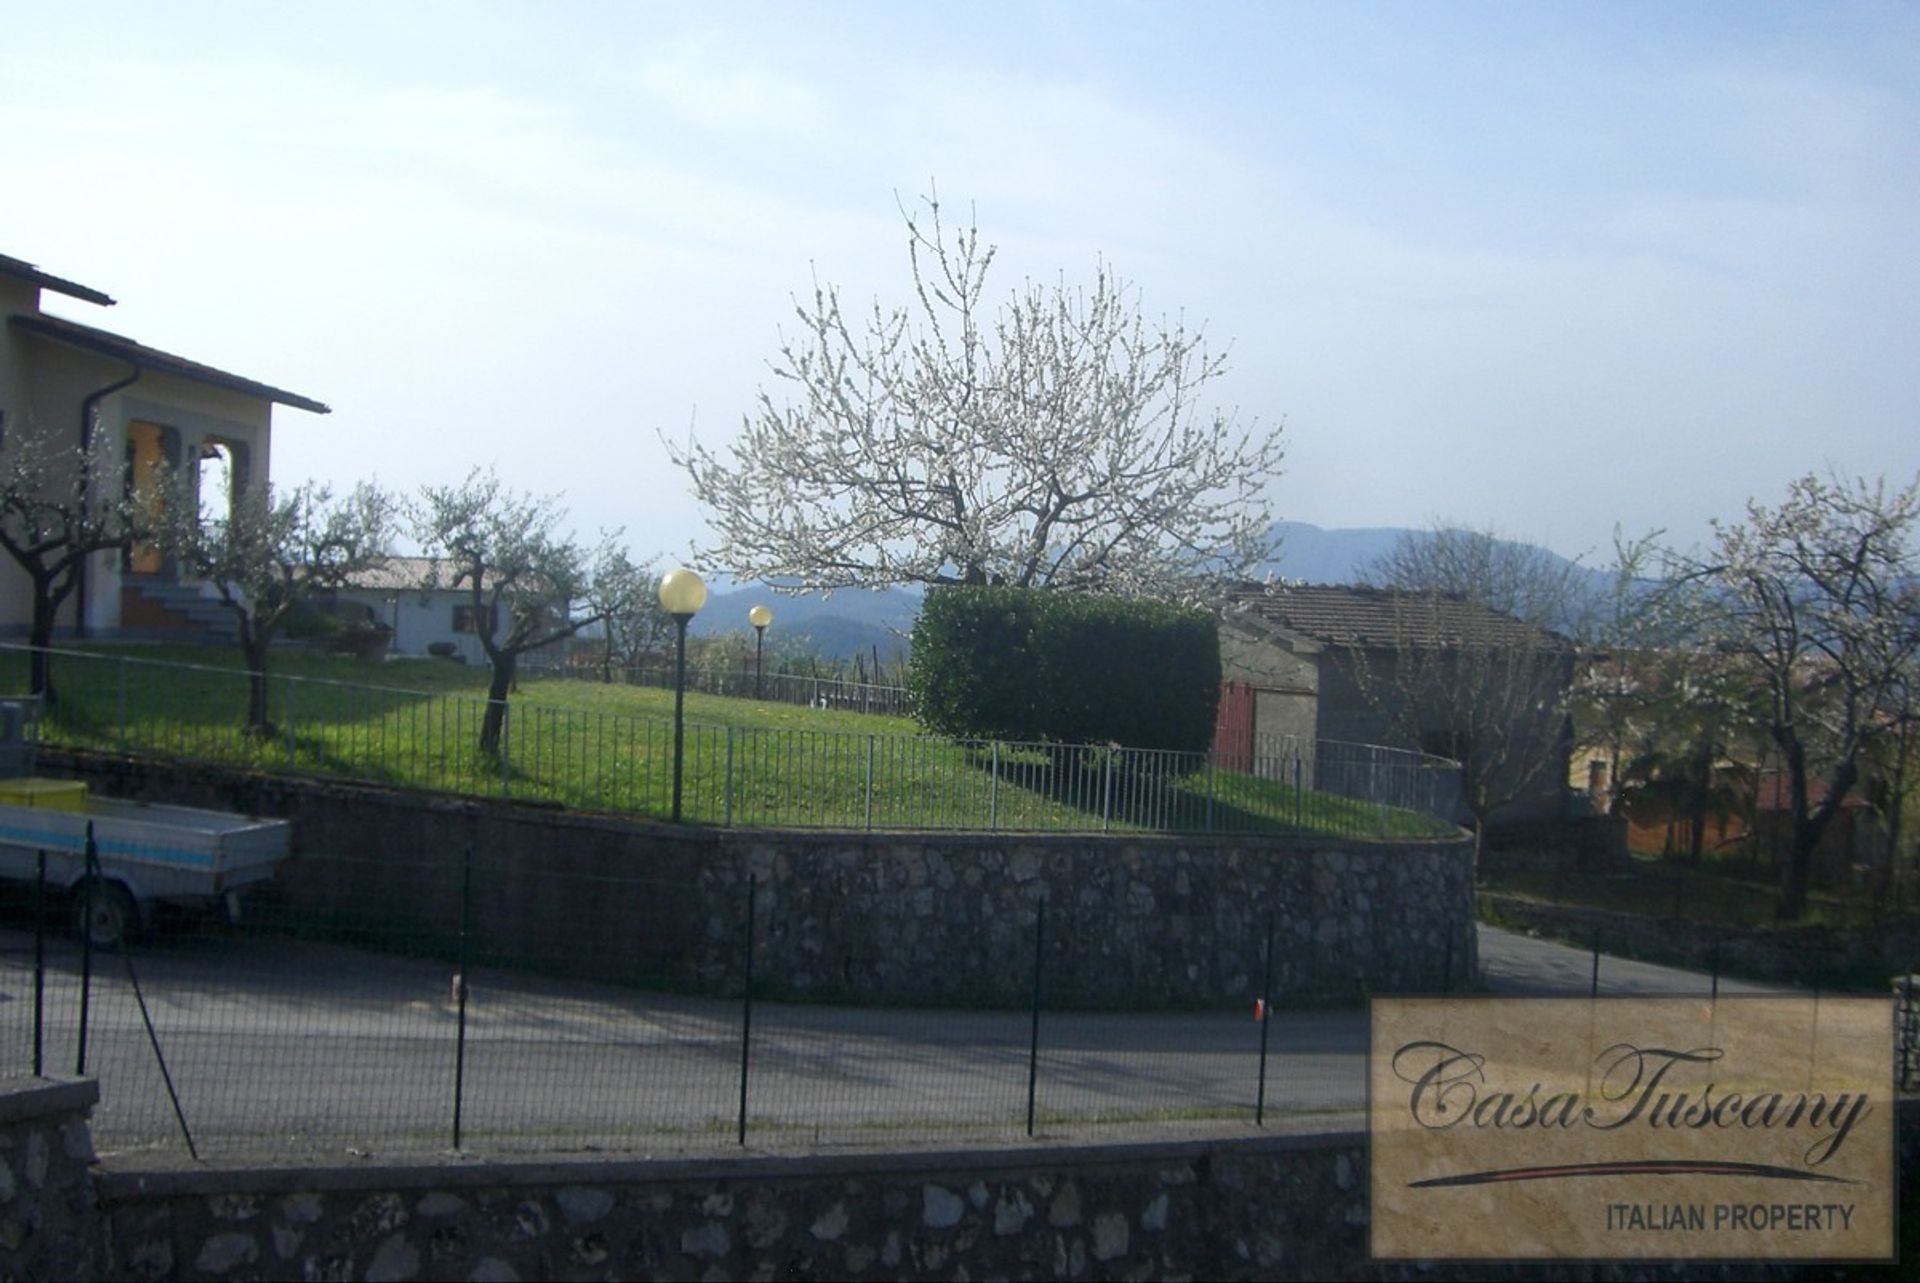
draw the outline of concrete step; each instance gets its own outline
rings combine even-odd
[[[121,633],[149,639],[173,639],[210,644],[232,644],[238,640],[238,629],[230,610],[217,602],[200,595],[195,589],[162,578],[130,578],[123,580],[121,598]]]

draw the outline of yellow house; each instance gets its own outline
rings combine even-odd
[[[102,291],[47,273],[22,260],[0,254],[0,434],[43,434],[60,447],[87,445],[104,433],[124,467],[113,475],[90,479],[90,485],[137,486],[162,460],[193,482],[202,512],[215,512],[269,477],[272,406],[279,404],[322,415],[330,409],[318,401],[144,345],[127,337],[44,313],[41,298],[49,292],[103,307],[116,301]],[[156,549],[138,547],[97,553],[87,560],[82,581],[59,615],[59,633],[69,636],[187,635],[219,630],[225,617],[194,584],[182,583]],[[10,557],[0,557],[0,635],[22,635],[30,622],[30,580]]]

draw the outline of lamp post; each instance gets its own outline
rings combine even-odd
[[[755,696],[756,700],[763,699],[764,656],[763,652],[765,631],[773,619],[771,609],[764,605],[756,605],[749,610],[748,619],[756,633],[756,681]]]
[[[707,601],[707,588],[696,572],[683,568],[675,568],[662,577],[658,593],[660,602],[675,621],[677,631],[675,689],[673,775],[671,818],[676,824],[682,817],[683,747],[684,741],[684,697],[687,629],[693,616]]]

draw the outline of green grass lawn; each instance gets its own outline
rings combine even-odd
[[[42,729],[48,743],[222,763],[281,773],[332,775],[409,787],[550,802],[580,809],[666,816],[671,810],[673,694],[666,690],[546,677],[523,681],[513,696],[504,752],[484,755],[477,748],[488,670],[430,658],[373,663],[291,649],[275,653],[269,677],[270,734],[252,739],[241,734],[247,686],[237,649],[142,646],[91,646],[55,657],[57,698]],[[1405,839],[1453,830],[1424,817],[1249,776],[1208,770],[1190,758],[962,744],[924,735],[907,719],[692,693],[687,694],[682,815],[693,822],[890,829],[1316,832]],[[0,649],[0,690],[26,689],[25,652]]]

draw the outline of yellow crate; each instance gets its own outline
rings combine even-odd
[[[35,778],[0,779],[0,804],[81,813],[87,810],[87,786],[84,782]]]

